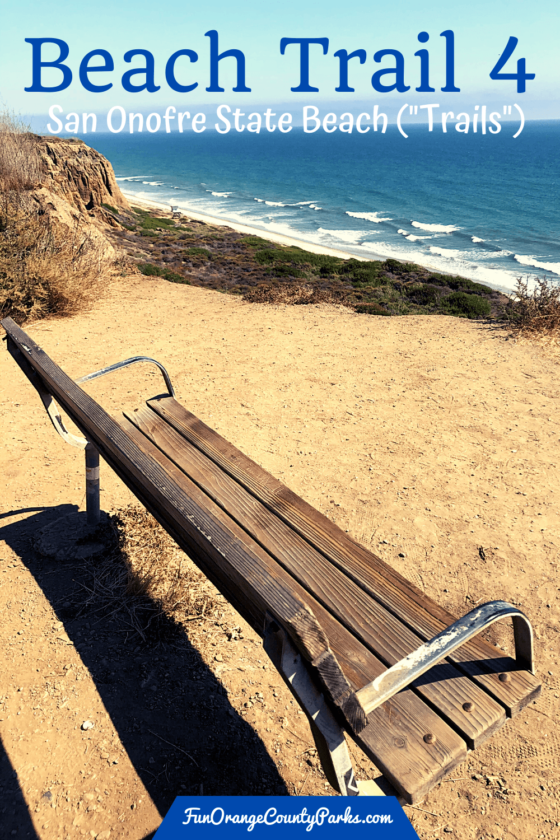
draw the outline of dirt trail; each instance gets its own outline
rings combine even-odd
[[[198,288],[171,284],[158,278],[131,277],[122,281],[88,314],[33,324],[28,332],[73,377],[138,353],[155,357],[167,367],[182,403],[450,610],[460,615],[480,602],[501,597],[521,606],[536,630],[538,676],[543,680],[543,697],[479,749],[417,809],[406,808],[421,838],[558,838],[560,831],[558,618],[559,470],[558,366],[535,347],[508,341],[503,331],[444,316],[377,318],[330,306],[266,307]],[[0,659],[0,819],[3,835],[57,840],[83,836],[141,838],[149,837],[178,792],[314,794],[330,791],[318,767],[308,728],[263,652],[258,639],[226,603],[207,620],[194,622],[187,636],[144,642],[116,615],[113,621],[75,607],[89,582],[87,570],[37,557],[30,542],[35,530],[84,503],[83,456],[56,437],[34,392],[5,351],[0,353],[1,427]],[[161,392],[159,374],[141,366],[91,383],[87,390],[111,412]],[[111,511],[135,501],[122,484],[102,463],[102,507]],[[501,624],[493,630],[496,643],[511,651],[510,630]],[[363,778],[377,773],[365,760],[358,765]]]

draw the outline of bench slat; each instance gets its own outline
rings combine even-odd
[[[251,493],[394,615],[404,622],[424,640],[428,640],[455,621],[455,617],[429,598],[380,559],[353,540],[326,517],[317,511],[217,433],[197,418],[171,397],[160,397],[148,401],[148,405],[220,467]],[[478,636],[454,652],[450,659],[504,707],[512,717],[540,694],[541,687],[536,678],[527,671],[518,670],[515,661]],[[511,672],[509,681],[501,682],[497,675],[505,671]]]
[[[392,665],[419,647],[423,641],[376,602],[259,501],[182,436],[160,416],[146,407],[125,413],[126,417],[192,480],[257,541],[325,607],[387,665]],[[506,718],[503,708],[451,664],[445,663],[432,669],[416,683],[417,690],[466,740],[471,749],[478,746],[504,723]],[[469,702],[473,704],[472,712],[464,712],[463,704]]]
[[[444,720],[408,688],[394,697],[368,717],[368,726],[358,735],[351,733],[353,737],[407,801],[413,803],[421,800],[433,785],[466,757],[466,743]],[[385,665],[368,650],[308,592],[302,587],[271,557],[263,551],[259,560],[270,574],[285,586],[291,588],[298,600],[304,603],[310,608],[328,637],[330,645],[354,690],[385,671]],[[172,481],[214,514],[224,512],[209,498],[202,502],[203,491],[137,428],[127,418],[118,421],[124,430],[144,453],[163,467]],[[188,551],[189,547],[178,526],[178,543]],[[426,744],[423,739],[428,732],[435,736],[434,744]],[[265,624],[263,612],[261,627]]]

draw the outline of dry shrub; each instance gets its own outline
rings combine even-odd
[[[35,135],[31,134],[27,126],[11,112],[3,111],[0,115],[0,193],[18,193],[24,190],[29,190],[41,180],[41,164],[37,149]]]
[[[213,606],[211,598],[207,591],[209,582],[150,513],[131,505],[111,516],[112,526],[117,536],[119,550],[128,572],[127,594],[147,596],[159,603],[165,615],[183,618],[195,618],[205,615]]]
[[[0,112],[0,317],[12,316],[18,323],[51,315],[71,315],[85,307],[99,296],[104,275],[102,271],[106,258],[100,243],[90,235],[88,221],[77,218],[68,225],[50,217],[40,206],[31,190],[39,185],[42,177],[42,167],[37,144],[38,138],[29,132],[26,125],[8,111]]]
[[[300,305],[324,303],[341,304],[347,304],[348,292],[341,290],[340,292],[329,289],[322,289],[310,284],[279,284],[275,285],[261,284],[243,293],[244,301],[254,303]]]
[[[514,295],[506,309],[506,314],[509,326],[522,333],[536,335],[551,335],[560,331],[560,283],[553,283],[543,278],[534,280],[531,287],[527,279],[518,278]]]
[[[83,593],[72,602],[78,613],[99,614],[101,620],[116,619],[138,635],[143,641],[160,641],[176,634],[182,624],[212,616],[218,604],[219,595],[213,586],[152,516],[143,509],[130,505],[111,514],[106,522],[101,524],[97,533],[90,538],[102,542],[106,547],[93,563],[89,559],[84,566],[88,584],[77,581]]]
[[[0,317],[10,316],[19,323],[52,315],[71,315],[86,307],[98,297],[102,289],[106,275],[105,257],[98,244],[92,239],[83,223],[77,219],[72,228],[51,222],[47,215],[38,215],[36,209],[12,206],[5,229],[0,234]]]
[[[132,505],[119,511],[111,517],[111,524],[117,539],[119,552],[127,572],[126,593],[132,596],[147,596],[168,616],[179,621],[203,617],[215,606],[208,581],[150,513]]]

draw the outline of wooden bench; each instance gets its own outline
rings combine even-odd
[[[540,686],[533,674],[532,632],[527,618],[505,601],[481,606],[459,621],[183,407],[174,397],[172,386],[164,370],[168,391],[114,420],[70,378],[10,318],[1,322],[7,333],[9,351],[40,394],[58,431],[76,445],[87,446],[88,510],[96,519],[97,451],[138,498],[249,623],[263,636],[264,646],[310,720],[325,772],[332,785],[343,794],[358,794],[343,732],[347,732],[371,759],[404,802],[414,804],[473,750],[540,694]],[[495,620],[508,616],[513,620],[516,656],[515,660],[476,635]],[[54,397],[88,440],[70,439],[55,408]],[[82,383],[131,362],[149,360],[139,356],[77,380]]]

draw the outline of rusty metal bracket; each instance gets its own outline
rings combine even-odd
[[[367,715],[427,671],[438,662],[495,622],[501,619],[511,617],[513,622],[516,656],[518,667],[534,672],[533,635],[531,625],[527,617],[515,607],[505,601],[493,601],[476,608],[455,622],[429,641],[381,674],[374,680],[356,692],[356,697]]]

